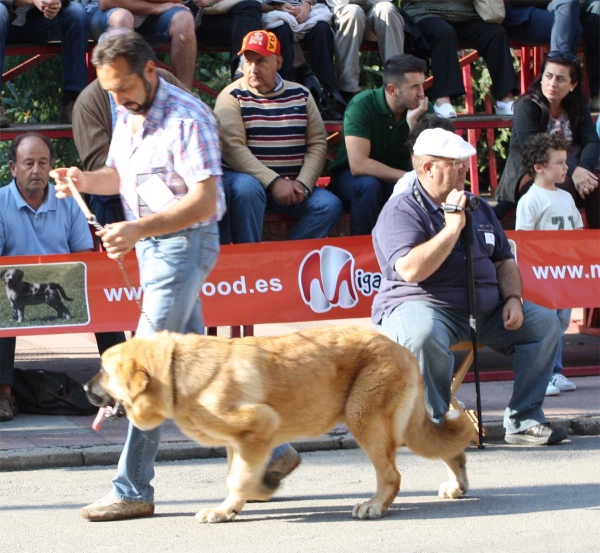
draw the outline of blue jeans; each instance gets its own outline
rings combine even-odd
[[[289,236],[290,240],[295,240],[326,237],[339,221],[343,212],[341,201],[328,191],[315,187],[311,195],[302,203],[291,206],[277,205],[270,192],[266,190],[258,180],[248,174],[227,170],[222,177],[227,206],[227,213],[220,222],[221,244],[256,243],[261,242],[263,222],[265,211],[288,214],[299,219]]]
[[[344,209],[350,212],[350,229],[352,235],[363,235],[370,234],[376,222],[381,209],[392,193],[395,183],[381,181],[373,176],[355,176],[349,169],[332,178],[329,190],[341,199]]]
[[[579,21],[580,4],[578,0],[554,0],[544,9],[534,7],[528,20],[514,26],[505,25],[509,38],[525,44],[533,45],[550,43],[550,51],[570,52],[576,54],[581,40],[582,32],[582,27]],[[512,6],[510,10],[529,9],[528,7],[521,8]]]
[[[157,45],[169,41],[169,32],[172,19],[177,12],[186,8],[182,6],[180,7],[174,7],[157,16],[148,16],[140,26],[136,28],[136,31],[152,44]],[[108,20],[111,13],[124,8],[113,8],[103,11],[98,7],[89,12],[89,22],[90,36],[97,41],[100,35],[108,29]]]
[[[141,284],[144,290],[143,309],[146,315],[141,314],[136,333],[138,337],[146,337],[161,329],[175,332],[204,334],[204,329],[199,292],[207,276],[215,265],[220,247],[217,223],[206,226],[182,231],[160,237],[144,239],[135,245],[139,265]],[[113,496],[128,501],[150,502],[154,501],[154,488],[150,483],[154,476],[154,462],[157,454],[161,431],[161,427],[148,431],[141,431],[130,423],[124,448],[119,461],[117,475],[113,481]],[[287,451],[291,446],[285,444],[273,450],[272,459],[276,459]]]
[[[555,375],[561,373],[563,369],[562,354],[563,346],[562,339],[565,333],[569,326],[571,317],[572,309],[560,309],[556,310],[556,314],[558,319],[561,331],[561,335],[559,339],[557,353],[552,374]]]
[[[62,91],[68,91],[79,92],[87,86],[87,76],[86,57],[88,38],[86,9],[79,3],[72,1],[52,19],[46,19],[36,7],[32,7],[27,13],[28,17],[24,26],[15,26],[10,24],[9,12],[5,4],[0,4],[0,90],[2,86],[1,72],[3,72],[6,44],[32,43],[43,44],[51,40],[61,40],[63,45],[61,49],[62,67]]]
[[[502,314],[503,305],[490,313],[477,318],[477,334],[479,343],[486,345],[503,354],[511,355],[514,378],[513,392],[505,414],[504,425],[507,433],[520,432],[545,421],[542,405],[549,380],[551,376],[560,337],[560,329],[555,312],[528,302],[523,302],[524,322],[520,329],[509,331],[504,328]],[[388,337],[412,351],[418,359],[424,383],[425,398],[429,414],[435,420],[441,420],[448,410],[451,399],[451,384],[455,359],[450,349],[452,345],[470,339],[468,313],[441,307],[425,301],[404,301],[388,316],[383,318],[378,329]]]

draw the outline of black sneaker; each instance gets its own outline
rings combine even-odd
[[[566,429],[559,427],[553,428],[547,423],[538,424],[522,432],[514,434],[506,434],[504,438],[507,443],[515,445],[551,445],[565,440],[568,436]]]

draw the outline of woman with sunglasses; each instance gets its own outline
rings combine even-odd
[[[569,144],[567,163],[568,167],[568,178],[559,187],[569,192],[579,207],[584,206],[589,228],[600,228],[600,191],[598,185],[600,142],[588,105],[580,86],[582,74],[577,59],[573,54],[551,51],[545,59],[541,73],[531,84],[526,94],[516,103],[508,159],[496,193],[498,201],[496,213],[500,219],[508,209],[514,208],[519,198],[528,190],[532,183],[531,177],[526,176],[522,166],[521,147],[529,137],[541,132],[561,133]]]

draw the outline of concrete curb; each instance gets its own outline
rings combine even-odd
[[[117,464],[123,445],[108,445],[106,446],[78,447],[57,447],[0,451],[0,472],[47,469],[54,468],[103,466]],[[205,447],[190,441],[161,443],[156,461],[169,461],[226,457],[225,447],[213,448]],[[325,435],[318,438],[302,440],[291,444],[300,452],[326,451],[340,449],[357,449],[358,445],[350,433],[337,432],[330,435]],[[552,425],[565,427],[570,434],[583,436],[600,435],[600,414],[591,416],[557,419],[551,419]],[[496,442],[503,440],[504,430],[501,420],[486,423],[487,436],[485,441]]]

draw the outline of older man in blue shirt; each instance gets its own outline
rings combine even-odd
[[[372,321],[390,338],[411,350],[419,360],[429,414],[436,420],[441,420],[449,408],[454,361],[450,346],[470,338],[468,290],[464,242],[461,235],[466,220],[464,210],[468,195],[463,189],[469,160],[477,152],[459,136],[443,129],[427,129],[420,134],[414,146],[413,164],[419,179],[384,206],[372,234],[375,252],[383,274],[382,284],[373,304]],[[548,427],[542,408],[548,380],[551,376],[560,333],[556,318],[550,310],[522,300],[522,285],[520,275],[506,236],[489,205],[482,199],[479,209],[472,213],[473,236],[473,271],[475,276],[478,338],[480,342],[502,353],[511,355],[515,381],[511,398],[504,417],[507,443],[541,445],[557,443],[568,437],[565,429]],[[460,206],[461,210],[445,213],[444,204]]]
[[[16,137],[9,150],[9,166],[14,180],[7,186],[0,189],[0,256],[65,254],[92,250],[93,240],[84,216],[72,198],[65,202],[57,200],[53,187],[48,181],[54,153],[53,144],[45,137],[34,132]],[[12,392],[16,338],[0,338],[0,421],[12,420],[16,407]],[[111,346],[126,340],[123,332],[96,334],[100,354]]]

